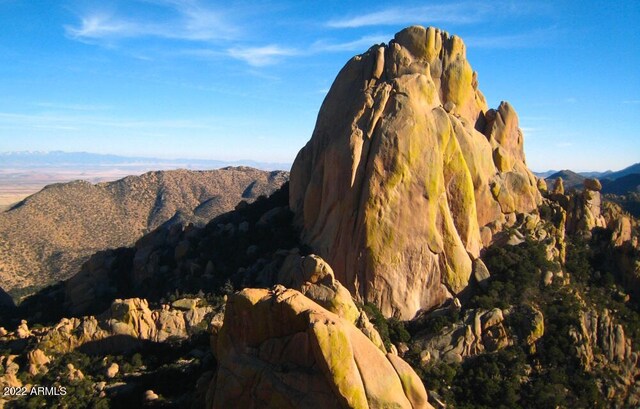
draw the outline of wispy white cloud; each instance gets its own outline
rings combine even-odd
[[[241,41],[241,29],[229,22],[224,13],[204,6],[197,0],[140,0],[144,2],[162,8],[165,12],[170,11],[171,20],[160,22],[150,17],[133,18],[112,12],[94,11],[81,15],[79,24],[74,26],[69,25],[65,26],[67,36],[75,40],[111,47],[128,39],[147,38],[154,38],[180,40],[196,45],[197,48],[178,47],[172,51],[166,49],[162,52],[167,55],[188,56],[206,60],[230,58],[246,62],[249,66],[258,67],[279,63],[283,57],[303,54],[298,50],[276,44],[258,45],[233,45],[225,49],[219,46],[223,40],[233,44]],[[152,59],[145,55],[145,59]]]
[[[546,6],[533,3],[527,3],[508,1],[495,2],[479,1],[464,1],[451,4],[433,4],[416,7],[392,7],[355,16],[330,20],[326,25],[333,28],[355,28],[369,26],[414,24],[421,23],[471,24],[488,19],[509,15],[518,15],[542,11]]]
[[[572,142],[559,142],[555,144],[556,147],[563,148],[574,146]]]
[[[149,3],[164,7],[172,17],[168,20],[160,23],[147,18],[124,17],[114,12],[92,11],[80,15],[80,25],[64,25],[65,31],[68,37],[81,41],[96,42],[103,42],[108,45],[118,40],[140,37],[156,37],[161,38],[194,41],[204,41],[223,40],[233,38],[239,34],[239,28],[231,24],[222,12],[205,7],[194,1],[153,1]]]
[[[299,56],[338,52],[363,52],[373,45],[385,42],[389,40],[390,36],[386,35],[369,35],[351,41],[345,42],[332,43],[327,40],[319,40],[313,43],[307,49],[299,49],[284,47],[276,44],[254,47],[235,47],[227,49],[227,54],[233,58],[247,62],[251,66],[258,67],[275,64],[281,61],[282,57]],[[217,51],[202,50],[195,53],[202,56],[218,57],[219,55]]]
[[[288,48],[284,48],[278,45],[265,45],[267,46],[255,47],[234,47],[227,50],[229,56],[236,59],[244,61],[252,66],[260,67],[277,63],[280,57],[291,56],[300,54],[300,52],[294,49]]]
[[[368,35],[352,41],[337,43],[330,43],[325,40],[321,40],[317,41],[310,47],[312,52],[336,52],[351,51],[360,52],[364,51],[373,45],[386,42],[393,36],[387,35]]]
[[[336,19],[328,22],[327,26],[334,28],[355,28],[368,26],[389,25],[410,24],[411,22],[426,21],[442,23],[450,23],[465,24],[477,21],[476,11],[468,9],[466,11],[458,4],[451,5],[431,5],[419,7],[395,7],[351,17]]]
[[[280,63],[284,58],[296,56],[307,56],[325,53],[344,52],[363,52],[373,45],[388,41],[391,37],[387,35],[369,35],[351,41],[343,42],[334,42],[324,39],[316,41],[307,47],[301,48],[286,47],[278,44],[270,44],[262,46],[253,46],[239,45],[225,49],[215,48],[199,48],[182,50],[177,54],[206,60],[217,60],[229,57],[242,61],[253,67],[261,67]],[[264,76],[258,72],[250,70],[246,72],[253,75]],[[267,79],[280,79],[276,77],[270,77]]]
[[[66,25],[65,30],[68,36],[72,38],[81,40],[88,39],[113,38],[113,37],[124,38],[142,34],[146,31],[141,27],[135,24],[125,21],[117,19],[110,15],[102,13],[96,13],[81,17],[81,25],[77,27]]]

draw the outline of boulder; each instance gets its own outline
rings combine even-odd
[[[320,257],[315,255],[301,256],[294,250],[285,260],[278,274],[277,283],[281,284],[299,291],[325,308],[334,313],[353,323],[359,318],[360,314],[348,290],[336,280],[332,267]]]
[[[526,213],[535,209],[541,199],[536,177],[527,169],[523,149],[523,137],[515,110],[505,101],[495,110],[489,110],[482,94],[477,87],[477,77],[466,59],[465,45],[460,38],[437,29],[414,26],[401,31],[386,45],[372,47],[363,54],[352,58],[340,72],[322,105],[311,140],[297,155],[291,171],[289,204],[304,241],[332,266],[336,277],[357,299],[375,303],[386,316],[410,319],[420,310],[438,306],[466,287],[472,273],[472,260],[477,258],[486,241],[480,236],[480,228],[499,220],[507,213]]]
[[[144,398],[145,402],[150,402],[159,399],[159,396],[152,390],[146,390],[145,393]]]
[[[34,376],[42,372],[46,372],[47,370],[46,365],[51,362],[50,358],[46,356],[42,350],[36,348],[36,349],[28,352],[27,355],[28,371],[30,375]]]
[[[427,400],[426,390],[413,370],[397,356],[384,353],[350,322],[329,311],[297,291],[278,286],[273,289],[246,289],[229,297],[223,325],[214,344],[219,365],[210,387],[208,408],[317,408],[358,407],[431,408]]]
[[[23,339],[27,338],[31,336],[31,332],[28,327],[28,324],[26,320],[21,320],[21,322],[17,328],[15,333],[18,338]]]
[[[67,363],[67,368],[68,372],[67,379],[71,382],[78,380],[83,380],[85,377],[83,373],[82,373],[80,369],[76,369],[74,365],[70,363],[68,365]]]
[[[117,363],[113,363],[107,368],[106,373],[107,378],[114,378],[119,372],[119,366]]]
[[[488,269],[482,260],[478,258],[473,261],[473,275],[477,283],[486,287],[487,281],[490,277],[490,273]]]
[[[559,177],[555,179],[552,191],[553,194],[562,195],[565,193],[563,179]]]
[[[199,300],[198,298],[183,298],[185,299],[180,299],[175,301],[171,303],[171,307],[182,310],[190,310],[196,308],[197,304],[198,304]]]
[[[601,183],[598,179],[594,178],[586,178],[583,183],[585,189],[595,191],[601,191],[602,187]]]
[[[602,212],[602,200],[600,191],[585,189],[582,193],[573,195],[568,203],[567,214],[567,232],[574,233],[590,238],[592,228],[599,227],[604,228],[607,224]]]

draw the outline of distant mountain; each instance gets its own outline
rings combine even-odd
[[[552,173],[545,177],[548,187],[551,188],[558,177],[563,179],[565,189],[581,189],[585,178],[598,178],[602,183],[604,193],[625,194],[631,192],[637,192],[640,178],[640,162],[619,171],[614,172],[610,171],[602,172],[583,172],[577,173],[570,170],[564,170]],[[551,171],[536,173],[537,176],[541,177]]]
[[[148,157],[133,157],[83,152],[74,152],[52,151],[48,152],[34,151],[20,151],[18,152],[0,152],[0,168],[8,168],[17,167],[22,168],[60,166],[70,167],[125,166],[138,167],[151,165],[153,169],[180,168],[206,170],[215,169],[227,166],[248,166],[265,170],[290,170],[291,163],[273,163],[248,160],[228,161],[200,159],[167,159]]]
[[[82,263],[92,254],[100,250],[132,245],[138,238],[176,216],[174,220],[202,225],[215,216],[233,209],[241,199],[251,201],[261,195],[268,195],[280,187],[288,178],[288,173],[281,171],[268,172],[245,167],[205,171],[189,171],[185,170],[149,172],[140,176],[130,176],[113,182],[93,184],[81,181],[49,185],[39,192],[30,196],[9,210],[0,214],[0,282],[6,291],[36,284],[43,285],[54,280],[64,279],[76,273]]]
[[[610,169],[606,171],[602,172],[597,171],[577,172],[576,173],[586,178],[602,178],[607,176],[613,173]],[[559,172],[560,171],[554,170],[549,170],[542,172],[533,172],[536,176],[545,179]]]
[[[570,170],[562,170],[548,176],[545,180],[549,189],[552,188],[555,181],[558,177],[561,177],[563,181],[565,190],[574,189],[578,189],[582,188],[585,177],[581,175]]]
[[[618,178],[614,180],[604,179],[601,181],[603,186],[602,191],[604,193],[610,193],[615,194],[622,195],[634,192],[640,193],[640,173],[633,173]]]
[[[573,173],[577,174],[586,178],[590,178],[607,179],[614,180],[626,175],[631,174],[640,174],[640,163],[635,164],[621,170],[615,172],[610,170],[602,172],[596,171],[576,172],[570,171],[573,175]],[[568,171],[547,170],[549,171],[537,172],[532,172],[537,176],[545,179],[557,176],[552,176],[558,173]]]
[[[581,175],[587,178],[596,178],[600,179],[604,178],[613,173],[611,170],[606,170],[608,171],[600,172],[595,171],[589,172],[577,172]]]
[[[557,170],[547,170],[549,171],[539,172],[533,172],[535,176],[545,179],[553,174],[557,172]]]
[[[640,174],[640,162],[635,164],[616,172],[612,172],[604,176],[608,179],[612,180],[616,180],[622,177],[633,174]]]

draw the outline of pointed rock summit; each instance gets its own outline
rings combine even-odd
[[[505,101],[496,109],[490,109],[478,87],[478,78],[466,58],[465,45],[459,37],[431,27],[412,26],[401,31],[387,44],[373,46],[366,52],[351,59],[340,72],[321,107],[312,138],[298,154],[291,171],[290,204],[304,241],[333,267],[337,279],[360,299],[376,303],[385,315],[409,319],[418,311],[439,305],[465,288],[470,280],[473,262],[495,234],[516,220],[516,214],[534,211],[541,199],[536,179],[526,166],[522,135],[515,110]]]

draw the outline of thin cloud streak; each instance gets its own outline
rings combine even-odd
[[[460,3],[451,5],[434,5],[419,7],[388,8],[380,11],[343,19],[331,20],[326,25],[332,28],[356,28],[368,26],[389,25],[405,24],[422,20],[439,23],[466,24],[477,22],[483,14],[487,12],[488,6],[475,3]]]
[[[321,52],[342,52],[346,51],[357,52],[363,52],[375,44],[385,43],[394,36],[382,35],[368,35],[370,36],[365,36],[353,41],[335,44],[322,40],[315,42],[311,47],[312,52],[318,53]]]
[[[225,16],[221,13],[204,7],[194,2],[175,1],[151,2],[154,4],[166,6],[173,10],[174,17],[172,21],[160,23],[147,20],[127,18],[111,13],[95,11],[80,16],[80,26],[65,25],[64,29],[68,37],[80,41],[104,41],[108,45],[114,41],[142,37],[154,37],[168,39],[195,41],[206,41],[227,40],[237,37],[240,30],[225,20]]]
[[[298,55],[300,52],[294,49],[286,48],[276,45],[267,45],[260,47],[234,47],[227,50],[229,56],[236,59],[244,61],[248,64],[255,67],[260,67],[274,64],[278,62],[280,57]]]
[[[435,4],[417,7],[393,7],[357,16],[331,20],[325,24],[331,28],[356,28],[370,26],[415,24],[427,22],[431,24],[439,23],[466,25],[501,17],[546,12],[547,6],[538,4],[507,1],[497,2],[489,2],[466,1],[452,4]]]

